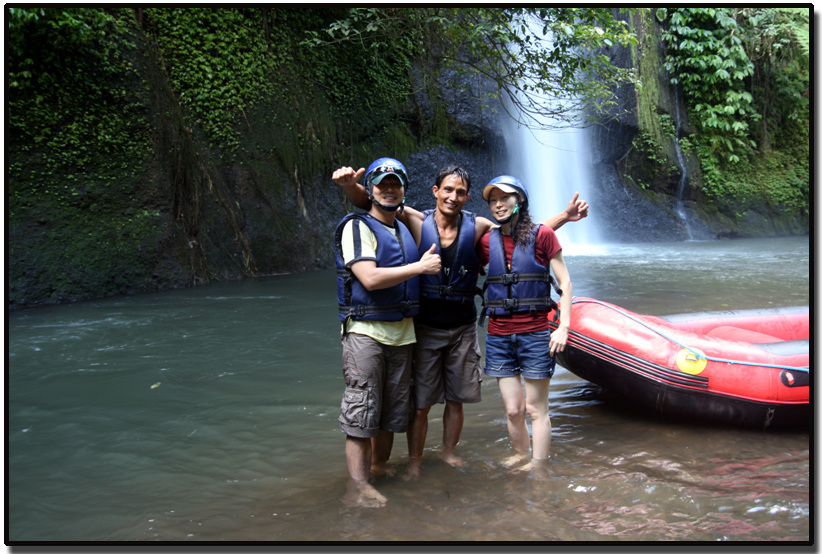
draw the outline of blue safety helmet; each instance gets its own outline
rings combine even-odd
[[[486,202],[489,200],[490,192],[493,188],[498,188],[506,193],[512,194],[517,193],[520,197],[516,206],[511,215],[504,220],[497,220],[498,224],[503,224],[507,223],[522,209],[528,205],[528,193],[523,183],[518,179],[509,175],[502,175],[494,178],[486,185],[483,191],[483,197]]]
[[[364,181],[364,185],[368,193],[371,202],[385,210],[390,211],[395,211],[405,204],[405,200],[404,196],[408,186],[408,181],[407,172],[402,163],[395,159],[384,157],[376,160],[368,167]],[[401,203],[396,206],[386,206],[376,201],[373,194],[373,186],[378,184],[388,175],[394,175],[399,179],[403,189],[403,198]]]
[[[507,193],[518,193],[524,198],[519,202],[522,207],[528,204],[528,193],[524,184],[518,179],[509,175],[502,175],[492,179],[485,187],[483,191],[483,198],[487,203],[491,189],[496,187]]]
[[[366,173],[364,186],[370,191],[372,186],[379,184],[384,177],[388,175],[394,175],[399,178],[403,188],[407,190],[408,184],[408,179],[407,172],[402,163],[395,159],[384,157],[376,160],[369,166]]]

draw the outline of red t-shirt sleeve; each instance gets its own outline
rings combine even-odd
[[[537,260],[542,264],[549,268],[551,260],[562,248],[556,235],[553,229],[545,225],[542,225],[537,236],[535,252]]]
[[[480,265],[484,267],[488,264],[489,260],[489,243],[490,233],[487,232],[481,236],[480,240],[475,248],[475,250],[480,262]]]

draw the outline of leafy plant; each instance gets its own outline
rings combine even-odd
[[[699,127],[701,139],[709,154],[734,163],[749,153],[771,141],[781,126],[792,121],[807,121],[805,112],[808,88],[807,71],[807,31],[809,11],[790,8],[679,8],[657,10],[658,19],[668,23],[663,36],[667,43],[668,53],[665,65],[685,91],[692,115]]]
[[[238,147],[237,133],[233,127],[235,120],[247,121],[247,108],[272,93],[274,83],[271,78],[282,59],[268,54],[267,44],[261,37],[261,28],[258,12],[235,9],[195,8],[151,8],[144,11],[145,29],[160,47],[167,72],[182,105],[186,107],[208,136],[216,145],[230,151]]]
[[[758,117],[753,106],[753,97],[745,88],[744,80],[753,74],[753,65],[748,58],[733,9],[725,8],[681,8],[670,11],[669,25],[663,36],[667,42],[669,54],[665,64],[666,69],[675,75],[673,81],[681,85],[687,96],[693,113],[698,121],[704,136],[713,150],[719,150],[732,162],[740,161],[739,152],[755,146],[755,142],[749,138],[749,123]]]
[[[99,173],[91,180],[105,186],[128,173],[134,175],[148,148],[149,127],[145,118],[145,107],[129,88],[132,84],[134,43],[130,34],[131,10],[108,10],[96,8],[9,8],[9,95],[8,114],[12,159],[17,160],[11,166],[13,209],[21,208],[20,202],[33,203],[30,195],[39,191],[63,203],[75,203],[89,198],[88,180],[81,178],[93,166]],[[22,163],[23,156],[36,156],[37,164]]]
[[[557,126],[582,123],[581,117],[603,115],[615,106],[613,85],[631,79],[632,73],[614,66],[602,50],[618,45],[626,46],[636,43],[636,38],[625,22],[615,18],[610,9],[588,8],[471,8],[351,8],[346,17],[332,23],[322,32],[311,32],[307,44],[319,47],[346,41],[368,48],[380,48],[395,42],[405,45],[423,70],[431,73],[429,79],[435,82],[445,70],[454,69],[461,74],[474,74],[494,84],[497,90],[491,96],[503,96],[517,106],[512,115],[533,126],[545,126],[545,116],[554,116]]]

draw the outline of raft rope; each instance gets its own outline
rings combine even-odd
[[[643,321],[619,309],[612,305],[596,300],[578,300],[574,299],[571,304],[582,303],[591,303],[600,305],[611,309],[615,311],[679,346],[687,350],[697,358],[722,363],[745,365],[789,370],[809,373],[809,367],[798,367],[759,363],[736,360],[725,359],[702,355],[683,343],[655,328]]]

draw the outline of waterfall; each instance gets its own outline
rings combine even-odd
[[[678,184],[676,202],[676,215],[687,232],[688,240],[694,240],[693,233],[682,201],[686,185],[688,181],[688,174],[683,154],[680,147],[679,138],[681,127],[681,118],[678,94],[678,89],[676,85],[672,85],[674,90],[674,102],[675,106],[674,110],[676,118],[676,132],[674,138],[674,145],[678,163],[682,173]]]
[[[552,216],[565,208],[575,192],[579,192],[581,199],[590,200],[589,192],[592,188],[592,170],[589,134],[586,129],[574,128],[552,129],[536,129],[520,124],[511,116],[502,114],[509,172],[523,181],[529,192],[530,208],[534,221],[540,221]],[[597,215],[604,213],[604,206],[591,206],[589,216],[581,222],[566,224],[557,233],[564,250],[578,251],[586,246],[601,243]],[[547,118],[538,123],[552,123]],[[510,105],[509,110],[516,109]]]
[[[586,129],[570,127],[552,116],[530,113],[524,117],[510,97],[505,99],[507,109],[502,111],[502,127],[506,145],[508,173],[520,179],[528,189],[530,202],[530,211],[535,222],[547,219],[565,208],[575,192],[580,192],[580,199],[589,200],[593,179],[589,134]],[[597,213],[604,213],[604,206],[591,206],[588,217],[580,222],[567,224],[558,230],[557,234],[565,252],[577,252],[600,242]],[[547,112],[555,111],[550,108],[558,103],[555,99],[539,95],[534,88],[529,94],[538,98],[536,105],[548,106]],[[541,34],[542,22],[530,19],[527,23],[536,37]],[[520,121],[530,121],[529,125],[523,125]]]

